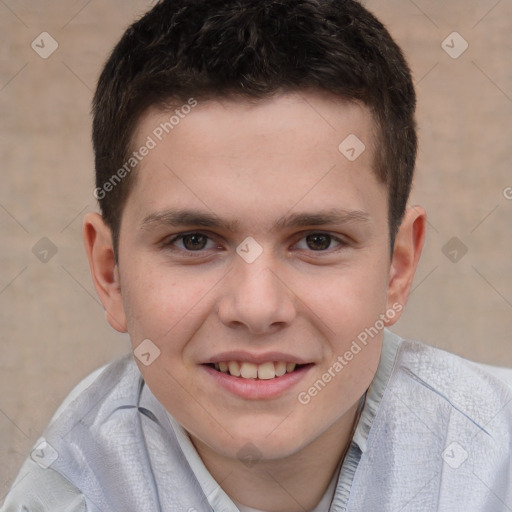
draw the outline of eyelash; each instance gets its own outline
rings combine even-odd
[[[186,236],[199,235],[207,238],[207,241],[213,241],[212,237],[205,233],[198,231],[190,231],[192,232],[181,233],[172,237],[173,238],[167,240],[162,244],[164,247],[174,251],[178,251],[191,256],[195,255],[200,256],[204,256],[204,252],[209,249],[200,249],[196,251],[180,248],[172,245],[181,240],[182,241]],[[348,246],[350,244],[344,239],[327,232],[319,231],[311,231],[302,235],[294,245],[294,246],[311,235],[324,235],[330,238],[330,243],[335,242],[338,244],[337,248],[333,249],[318,250],[318,251],[313,250],[301,249],[313,254],[330,254],[338,251]]]
[[[194,251],[181,248],[173,247],[174,243],[185,238],[185,237],[195,235],[199,235],[208,239],[208,241],[212,241],[212,238],[206,234],[198,231],[193,231],[191,232],[183,233],[179,234],[164,242],[164,246],[171,249],[171,250],[175,250],[183,252],[188,254],[192,254],[196,253],[199,254],[204,253],[205,249]]]

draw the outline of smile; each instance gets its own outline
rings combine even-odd
[[[217,361],[200,365],[209,377],[211,386],[215,389],[222,389],[233,395],[248,400],[261,400],[276,399],[297,387],[315,365],[313,363],[301,364],[293,362],[277,361],[270,361],[258,363],[236,360]]]
[[[296,368],[302,366],[292,362],[286,362],[282,361],[274,362],[266,362],[259,364],[255,364],[250,362],[230,361],[220,361],[222,362],[208,364],[209,366],[220,372],[228,374],[235,377],[240,377],[244,379],[248,379],[269,380],[277,377],[281,377],[287,373],[291,373],[295,371]]]

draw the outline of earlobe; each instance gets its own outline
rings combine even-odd
[[[96,291],[105,309],[106,319],[113,328],[120,332],[126,332],[126,318],[122,300],[118,268],[116,264],[111,232],[99,213],[90,213],[85,216],[83,227],[83,239],[89,262],[91,273]]]
[[[399,310],[401,314],[407,301],[423,246],[425,237],[426,225],[426,211],[421,207],[415,206],[407,209],[396,237],[390,268],[390,273],[388,285],[387,307],[395,309],[401,306]],[[388,320],[386,325],[392,325],[399,319],[400,313],[392,318],[392,320]]]

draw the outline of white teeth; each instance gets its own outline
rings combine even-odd
[[[294,363],[287,363],[286,366],[286,371],[289,373],[293,372],[295,370],[296,364]]]
[[[283,361],[273,362],[266,362],[261,364],[257,364],[246,362],[231,361],[227,362],[222,362],[214,363],[215,369],[223,373],[226,373],[236,377],[241,377],[247,379],[252,379],[269,380],[293,372],[296,368],[296,363],[291,362],[287,363]]]
[[[228,364],[229,372],[232,376],[236,376],[239,377],[240,375],[240,365],[235,361],[230,361]]]
[[[264,363],[258,366],[257,369],[257,374],[259,379],[266,380],[273,379],[276,375],[274,363],[270,362],[266,363]]]
[[[242,362],[240,366],[240,373],[242,377],[247,379],[251,378],[255,379],[258,375],[258,366],[255,364],[246,362]]]
[[[275,376],[281,376],[285,374],[287,366],[285,362],[281,361],[275,363]]]

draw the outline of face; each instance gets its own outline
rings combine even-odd
[[[406,258],[390,259],[386,188],[376,178],[372,169],[375,138],[373,118],[365,107],[318,94],[286,94],[254,103],[232,100],[200,102],[160,141],[154,130],[170,118],[168,113],[150,110],[139,123],[133,146],[139,149],[151,137],[156,144],[141,161],[122,218],[119,245],[119,264],[111,281],[119,286],[103,300],[113,326],[129,332],[134,349],[149,339],[150,365],[135,359],[150,390],[193,438],[218,454],[234,458],[248,442],[257,447],[263,458],[274,459],[295,454],[344,421],[372,380],[380,357],[383,323],[390,324],[397,320],[411,279],[402,275]],[[379,333],[354,346],[372,326]],[[366,146],[363,152],[354,160],[361,147],[354,135]],[[352,133],[351,144],[341,144]]]

